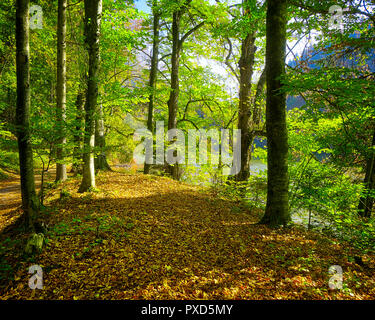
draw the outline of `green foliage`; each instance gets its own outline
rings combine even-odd
[[[300,221],[304,224],[308,224],[349,242],[363,252],[374,250],[374,225],[372,220],[364,221],[359,217],[357,210],[359,200],[363,191],[363,185],[357,182],[361,176],[361,167],[357,164],[362,164],[368,153],[368,138],[371,133],[366,124],[371,119],[372,114],[367,107],[364,99],[359,109],[355,110],[345,104],[355,103],[350,101],[357,98],[348,95],[345,100],[340,93],[340,98],[336,100],[344,109],[332,108],[328,107],[327,111],[316,111],[320,108],[327,108],[326,101],[321,100],[313,95],[302,110],[293,110],[289,112],[289,140],[291,151],[289,160],[291,201],[290,205],[295,221]],[[347,110],[344,117],[340,114],[340,110]],[[364,138],[354,140],[353,135]],[[330,82],[331,89],[335,82]]]
[[[52,227],[50,233],[52,237],[68,235],[81,234],[92,233],[98,238],[105,238],[112,234],[116,238],[127,237],[127,232],[134,228],[134,223],[131,221],[126,221],[116,216],[112,216],[108,214],[98,215],[93,214],[89,214],[81,218],[73,218],[69,221],[60,222]]]
[[[15,270],[12,267],[9,257],[7,257],[11,252],[15,250],[15,248],[19,245],[20,241],[19,239],[12,239],[8,237],[7,237],[0,242],[0,283],[5,282],[8,280],[12,280],[14,278],[14,274]]]
[[[287,69],[287,76],[282,80],[286,94],[303,97],[306,103],[303,107],[288,112],[289,145],[290,205],[294,220],[320,229],[351,243],[363,252],[374,250],[374,215],[369,219],[360,219],[357,208],[361,195],[375,195],[374,189],[364,189],[363,182],[367,159],[373,155],[374,148],[371,144],[375,120],[374,96],[375,88],[374,73],[370,68],[374,55],[373,2],[366,1],[357,7],[351,6],[345,15],[343,32],[329,29],[328,7],[333,4],[347,7],[347,1],[303,1],[290,1],[288,32],[289,39],[298,42],[317,33],[314,42],[305,55],[296,58],[296,65]],[[155,4],[154,12],[160,15],[160,50],[156,89],[150,89],[149,82],[152,35],[152,15],[146,16],[133,7],[133,1],[103,0],[103,12],[100,43],[99,102],[103,110],[103,119],[96,113],[95,120],[104,120],[105,147],[95,149],[95,154],[104,151],[111,162],[123,164],[131,162],[137,141],[133,141],[134,128],[123,120],[130,114],[145,127],[150,92],[154,94],[154,120],[167,122],[169,116],[168,103],[170,92],[172,43],[171,39],[172,13],[181,11],[181,48],[177,127],[185,133],[190,129],[235,129],[238,118],[238,67],[243,39],[250,35],[256,37],[254,81],[264,68],[266,16],[267,1],[250,0],[234,4],[230,1],[168,0],[148,1]],[[73,151],[87,150],[75,137],[83,131],[84,114],[77,110],[76,101],[80,95],[85,96],[89,61],[86,48],[83,22],[84,6],[82,1],[69,2],[67,33],[67,89],[66,120],[62,125],[56,122],[56,47],[57,1],[38,0],[33,2],[43,7],[43,30],[30,30],[31,128],[35,167],[39,168],[56,164],[56,147],[62,132],[67,132],[65,164],[73,163]],[[15,135],[16,77],[15,44],[15,1],[2,0],[0,4],[0,180],[18,172],[17,140]],[[215,195],[234,201],[233,214],[239,214],[244,206],[258,212],[264,212],[267,193],[267,172],[252,173],[248,181],[236,182],[232,177],[222,176],[222,166],[203,164],[198,166],[181,165],[183,181],[211,188]],[[50,233],[55,236],[91,233],[96,237],[77,254],[81,258],[87,254],[107,236],[123,237],[135,227],[134,221],[123,220],[105,213],[73,218],[55,225]],[[251,157],[265,163],[267,159],[267,148],[255,148]],[[101,191],[93,188],[81,200],[89,205]],[[260,94],[260,123],[265,120],[265,95]],[[64,186],[60,195],[64,205],[74,197]],[[0,259],[0,275],[9,271],[7,261]],[[253,80],[251,95],[251,103],[257,88]],[[316,59],[310,54],[312,50],[323,58]],[[171,273],[174,268],[166,264],[164,270]],[[311,264],[313,256],[300,261]]]

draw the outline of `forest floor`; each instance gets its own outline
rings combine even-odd
[[[240,203],[220,197],[205,189],[174,181],[168,178],[122,172],[99,173],[97,180],[97,191],[83,194],[77,193],[80,179],[72,178],[50,190],[42,215],[48,226],[47,243],[42,253],[31,257],[24,256],[23,250],[26,236],[20,235],[16,222],[21,213],[18,181],[14,179],[0,182],[0,274],[0,299],[240,299],[375,299],[375,256],[363,255],[364,265],[360,266],[353,261],[354,249],[331,238],[296,227],[275,230],[256,224],[259,219],[259,212],[251,211]],[[43,290],[30,290],[28,268],[35,263],[43,268]],[[333,275],[328,272],[331,265],[340,265],[343,270],[343,289],[330,290],[328,283]]]

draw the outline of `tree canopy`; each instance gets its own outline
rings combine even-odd
[[[4,297],[26,298],[27,294],[18,287],[22,267],[34,259],[52,270],[66,258],[76,273],[71,281],[86,284],[78,264],[88,264],[97,254],[104,266],[120,264],[127,287],[122,291],[113,272],[102,287],[94,281],[92,294],[68,284],[66,294],[51,286],[60,282],[52,272],[43,298],[213,298],[312,298],[317,299],[344,298],[373,299],[375,295],[373,271],[375,262],[375,90],[374,1],[262,0],[141,0],[137,1],[95,0],[2,0],[0,4],[0,242],[0,288],[7,288]],[[322,290],[324,276],[319,268],[347,265],[350,280],[342,291]],[[260,266],[275,265],[274,273],[267,280],[254,261],[258,261]],[[264,291],[271,281],[280,283],[273,296]],[[355,280],[355,265],[360,266],[362,283]],[[148,245],[154,256],[143,266]],[[195,276],[203,286],[189,288]],[[312,269],[311,274],[291,274],[304,269]],[[153,274],[168,280],[161,285]],[[306,285],[292,291],[299,281]],[[112,297],[109,291],[113,283],[116,288]],[[189,252],[189,245],[202,254]],[[173,247],[178,251],[175,257],[170,256]],[[245,270],[246,276],[233,279]],[[15,247],[19,255],[10,256]],[[212,285],[228,281],[231,285]]]

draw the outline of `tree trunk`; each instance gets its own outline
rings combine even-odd
[[[262,136],[266,135],[262,132],[262,133],[255,134],[256,131],[260,129],[259,127],[261,123],[261,119],[262,103],[261,105],[263,91],[266,81],[266,66],[265,66],[259,79],[257,85],[256,91],[253,100],[252,104],[253,106],[253,112],[251,125],[253,132],[254,130],[254,135],[258,135]]]
[[[102,13],[102,0],[84,0],[85,14],[85,31],[86,41],[89,57],[89,72],[87,90],[87,97],[85,105],[85,134],[84,141],[83,164],[83,177],[79,192],[83,193],[96,186],[95,181],[94,147],[95,145],[95,114],[98,96],[98,82],[100,59],[99,41],[100,37],[100,28]]]
[[[157,78],[159,47],[160,40],[159,38],[159,34],[160,16],[157,7],[156,9],[157,1],[154,0],[153,3],[153,44],[151,64],[150,73],[149,86],[152,91],[149,97],[148,113],[147,126],[148,130],[153,133],[153,111],[154,107],[155,93]],[[150,169],[151,165],[145,162],[144,167],[144,174],[149,174]]]
[[[367,192],[374,191],[375,185],[375,154],[374,150],[375,142],[375,132],[373,132],[372,147],[370,153],[370,155],[367,160],[366,167],[366,172],[364,181],[364,185]],[[366,195],[362,196],[359,202],[358,211],[359,215],[366,218],[370,218],[371,216],[374,200],[375,199],[368,192]]]
[[[285,74],[285,57],[286,37],[287,15],[287,0],[269,0],[267,11],[266,34],[267,38],[266,42],[267,90],[266,122],[268,157],[267,201],[265,214],[260,223],[267,224],[273,227],[287,224],[290,219],[288,200],[288,186],[289,182],[288,171],[288,138],[286,122],[286,95],[281,91],[282,87],[280,78]]]
[[[250,171],[251,149],[254,138],[254,136],[250,127],[250,119],[252,114],[251,109],[251,88],[255,54],[256,50],[255,41],[255,35],[250,34],[242,41],[241,53],[241,57],[239,61],[240,77],[239,102],[239,106],[238,127],[241,131],[241,159],[240,163],[241,165],[239,173],[235,176],[237,181],[247,181],[250,175]]]
[[[175,129],[177,128],[177,113],[178,109],[179,87],[179,73],[180,53],[181,49],[180,40],[180,27],[181,11],[180,10],[173,12],[172,35],[173,46],[172,50],[171,65],[172,70],[171,73],[171,88],[170,97],[168,103],[169,116],[168,121],[168,130]],[[178,165],[177,163],[174,165],[169,165],[168,167],[171,174],[174,179],[178,179]]]
[[[75,120],[76,126],[74,136],[73,162],[72,165],[71,173],[82,173],[82,163],[81,165],[82,157],[82,145],[83,141],[84,115],[84,101],[85,101],[83,92],[78,92],[76,100],[76,116]]]
[[[30,132],[30,74],[29,69],[30,65],[29,42],[29,0],[17,0],[16,5],[16,61],[17,83],[17,96],[16,119],[17,132],[19,155],[19,161],[21,181],[22,206],[25,214],[27,225],[30,229],[34,229],[34,223],[37,218],[39,207],[39,203],[35,188],[33,160],[33,155]]]
[[[67,178],[67,173],[66,164],[64,163],[65,157],[66,133],[65,127],[66,113],[66,14],[67,0],[58,0],[58,14],[57,37],[57,83],[56,88],[57,110],[57,128],[60,130],[59,135],[57,151],[56,181],[65,181]]]
[[[106,153],[105,131],[104,120],[103,107],[101,103],[99,106],[98,112],[98,116],[95,121],[95,146],[97,149],[98,154],[96,158],[95,159],[95,168],[98,170],[111,170],[107,160]]]

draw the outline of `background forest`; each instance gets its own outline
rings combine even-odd
[[[30,298],[27,286],[27,267],[33,263],[47,268],[49,285],[40,298],[173,298],[181,299],[212,298],[373,299],[375,295],[374,273],[375,235],[375,100],[374,1],[355,1],[161,0],[143,1],[89,0],[2,0],[0,4],[0,196],[1,237],[0,256],[0,298]],[[146,144],[147,139],[136,134],[141,127],[156,135],[178,128],[186,135],[186,149],[174,151],[188,154],[188,130],[227,130],[232,138],[236,129],[241,130],[240,157],[236,175],[223,175],[223,168],[228,167],[220,153],[218,164],[212,164],[214,139],[198,140],[196,144],[207,149],[207,162],[200,158],[198,164],[139,164],[134,157],[137,146]],[[95,276],[81,273],[80,263],[115,266],[122,258],[126,263],[122,288],[109,270],[106,284],[82,288],[80,284]],[[329,265],[346,265],[349,275],[342,291],[328,291]],[[275,274],[263,279],[250,261],[270,261]],[[68,273],[71,280],[65,291],[57,288],[58,277],[54,273]],[[267,285],[282,275],[282,284],[271,295]],[[171,258],[162,252],[176,247],[182,258]],[[151,243],[153,255],[151,263],[138,264],[149,256],[145,245]],[[216,240],[218,247],[211,252],[220,254],[211,257],[204,245],[214,245]],[[207,258],[186,251],[190,245]],[[230,138],[229,146],[234,154],[235,139]],[[177,136],[164,142],[167,149]],[[182,263],[188,256],[194,267]],[[298,274],[288,275],[289,266]],[[336,257],[342,262],[327,261]],[[200,287],[191,284],[193,277]]]

